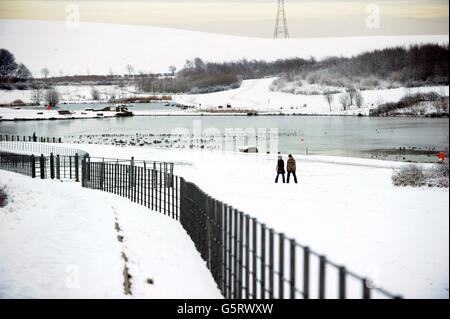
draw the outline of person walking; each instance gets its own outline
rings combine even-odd
[[[275,181],[275,183],[278,183],[278,179],[280,174],[282,175],[283,183],[285,183],[285,173],[284,162],[282,158],[283,157],[279,155],[278,158],[277,166],[276,167],[277,175]]]
[[[287,164],[287,183],[289,183],[291,173],[293,176],[295,184],[296,182],[297,184],[296,169],[296,162],[294,158],[293,158],[291,154],[289,154]]]
[[[33,132],[33,134],[32,138],[33,142],[37,142],[37,138],[35,132]]]

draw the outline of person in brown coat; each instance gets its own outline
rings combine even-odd
[[[289,183],[291,173],[293,175],[295,183],[297,183],[296,170],[296,162],[294,158],[293,158],[291,154],[289,154],[287,164],[287,183]]]

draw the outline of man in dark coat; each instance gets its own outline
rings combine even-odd
[[[32,138],[33,142],[37,142],[37,138],[35,133],[34,131]]]
[[[275,178],[275,183],[278,183],[278,179],[280,174],[282,175],[283,183],[285,183],[285,173],[284,162],[281,156],[278,156],[278,160],[276,169],[277,173],[276,180]]]
[[[296,162],[294,158],[293,158],[291,154],[289,154],[287,164],[287,183],[289,183],[291,173],[293,175],[295,183],[297,183],[296,170]]]

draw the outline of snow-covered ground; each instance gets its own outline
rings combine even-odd
[[[184,94],[172,95],[173,102],[196,107],[183,112],[179,110],[139,111],[132,111],[136,115],[182,115],[197,114],[211,110],[219,110],[219,106],[228,111],[227,105],[231,105],[231,109],[248,109],[270,114],[293,114],[334,115],[369,115],[369,109],[388,102],[397,102],[407,94],[434,92],[449,96],[449,86],[440,86],[369,90],[361,91],[364,101],[362,108],[353,107],[345,112],[339,103],[339,97],[341,93],[334,94],[331,110],[323,95],[306,95],[287,93],[270,90],[270,85],[277,78],[263,78],[265,79],[244,80],[239,88],[230,90],[206,94],[188,95]],[[12,107],[0,107],[0,120],[25,119],[80,118],[88,118],[97,117],[98,112],[84,111],[76,111],[71,115],[61,115],[55,110],[46,110],[43,105],[42,110],[16,109]],[[98,103],[98,101],[92,101],[90,95],[91,86],[78,86],[74,85],[58,87],[64,103]],[[1,90],[0,95],[0,103],[10,103],[18,98],[27,103],[31,103],[31,92],[27,90],[15,90],[7,91]],[[97,88],[102,94],[106,102],[109,92],[115,91],[115,96],[127,97],[134,96],[148,96],[148,94],[140,94],[134,91],[132,87],[124,88],[102,86]],[[115,116],[115,112],[102,111],[103,117]],[[204,113],[211,115],[224,115],[224,113]],[[63,103],[59,109],[64,109]]]
[[[351,56],[365,51],[402,45],[425,43],[448,43],[448,35],[347,37],[341,38],[314,38],[268,39],[232,36],[174,29],[139,25],[128,25],[82,22],[79,28],[69,28],[64,21],[14,20],[0,19],[0,44],[15,55],[18,61],[23,62],[35,76],[40,76],[40,70],[44,67],[49,68],[51,75],[58,76],[61,70],[64,74],[108,74],[110,69],[117,74],[127,74],[126,65],[131,63],[136,71],[168,72],[168,66],[173,65],[180,69],[188,59],[199,57],[204,60],[217,62],[235,60],[244,58],[251,59],[275,60],[280,58],[299,57],[308,58],[312,56],[317,59],[329,56]]]
[[[359,109],[354,107],[350,110],[342,111],[342,107],[339,102],[339,97],[341,93],[334,94],[334,100],[331,106],[331,112],[329,106],[323,95],[310,95],[286,93],[277,91],[271,91],[270,86],[276,78],[266,78],[264,79],[247,80],[242,83],[241,88],[208,94],[186,95],[175,95],[173,99],[177,102],[188,105],[193,105],[201,109],[224,107],[228,104],[235,108],[253,109],[261,111],[291,113],[312,114],[355,115],[359,113],[363,115],[368,115],[370,108],[389,102],[397,102],[403,97],[408,94],[431,92],[448,95],[449,93],[449,86],[443,86],[387,89],[361,91],[364,101],[364,105]]]
[[[374,279],[377,285],[408,298],[449,298],[449,206],[448,189],[394,187],[390,179],[394,168],[398,168],[403,163],[375,160],[317,156],[294,156],[297,160],[297,173],[300,184],[274,184],[276,155],[231,153],[202,151],[185,151],[130,147],[123,148],[119,147],[77,144],[72,146],[86,150],[93,156],[128,158],[175,161],[175,174],[194,182],[212,196],[257,218],[276,230],[280,231],[319,252],[327,255],[330,260],[346,265],[350,270]]]
[[[5,187],[5,192],[8,196],[8,204],[0,210],[0,298],[222,298],[210,273],[189,237],[178,222],[158,213],[149,210],[126,199],[96,190],[83,189],[79,183],[33,179],[17,174],[0,170],[0,187]],[[124,294],[124,278],[123,271],[126,264],[131,276],[131,296]],[[119,233],[115,228],[116,221],[121,229]],[[118,235],[123,236],[123,242],[118,241]],[[127,257],[127,263],[122,256],[122,252]],[[147,280],[154,281],[150,285]]]
[[[148,96],[151,94],[142,94],[136,91],[135,86],[125,86],[121,87],[116,85],[96,85],[95,88],[99,94],[99,100],[93,100],[92,95],[92,89],[95,86],[88,85],[83,85],[60,85],[55,87],[60,95],[60,104],[71,104],[80,103],[84,104],[99,103],[107,103],[112,97],[119,98],[126,98],[140,96]],[[27,104],[33,103],[32,96],[34,91],[30,90],[21,90],[16,89],[12,90],[0,90],[0,104],[10,104],[17,99]],[[46,104],[42,100],[41,105]]]
[[[62,119],[75,119],[98,118],[116,117],[117,112],[113,111],[74,111],[70,114],[59,114],[57,109],[52,109],[48,110],[43,107],[42,110],[28,109],[16,109],[12,107],[0,107],[0,121],[5,120],[39,120]],[[199,115],[199,113],[193,113],[193,111],[181,112],[177,110],[169,111],[160,110],[152,111],[137,111],[131,110],[135,116],[153,116],[176,115],[188,115],[190,114]],[[58,110],[64,110],[63,104]]]

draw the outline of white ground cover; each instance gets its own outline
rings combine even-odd
[[[194,105],[200,109],[217,108],[222,105],[225,109],[228,103],[233,108],[239,108],[252,109],[260,111],[290,113],[313,114],[358,115],[356,114],[369,115],[369,109],[388,102],[397,102],[403,97],[408,94],[431,92],[448,95],[449,91],[448,86],[421,87],[371,90],[361,91],[364,101],[363,107],[359,108],[353,107],[349,110],[343,111],[339,101],[340,93],[334,94],[334,100],[331,106],[331,112],[329,106],[323,95],[307,95],[287,93],[270,90],[270,85],[277,78],[264,78],[266,79],[247,80],[243,81],[241,87],[236,89],[206,94],[188,95],[175,95],[174,98],[177,102],[188,105]]]
[[[324,254],[331,260],[344,265],[358,274],[372,278],[377,285],[408,298],[449,298],[449,208],[448,189],[394,187],[390,180],[393,169],[405,164],[378,160],[315,156],[296,156],[299,184],[274,184],[276,159],[274,155],[195,151],[168,150],[133,147],[122,147],[77,144],[72,146],[88,151],[91,156],[129,158],[175,161],[175,173],[195,183],[212,196],[257,218],[262,222],[320,253]]]
[[[59,114],[57,110],[65,110],[64,105],[60,105],[58,109],[52,108],[48,111],[44,106],[39,110],[22,108],[16,109],[13,107],[0,107],[0,120],[36,120],[73,119],[99,118],[110,117],[115,117],[118,112],[112,111],[96,111],[76,110],[71,112],[71,114]],[[150,116],[173,115],[179,115],[194,114],[191,110],[191,112],[182,112],[175,109],[167,111],[158,110],[154,111],[135,111],[131,109],[131,110],[135,116]],[[106,106],[112,104],[104,104]],[[195,115],[199,115],[196,112]]]
[[[93,86],[87,85],[60,85],[55,87],[60,95],[60,103],[96,103],[103,102],[105,103],[113,96],[117,98],[125,98],[139,96],[139,92],[136,92],[135,88],[129,86],[121,87],[113,85],[96,85],[95,88],[99,93],[99,100],[93,100],[91,91],[92,91]],[[21,90],[15,89],[13,90],[1,90],[0,99],[0,104],[9,104],[16,100],[20,100],[26,103],[32,103],[32,90]],[[44,109],[45,102],[42,101],[41,104]],[[60,105],[62,109],[65,106]],[[149,97],[149,94],[144,95]]]
[[[8,198],[8,204],[0,210],[0,298],[221,298],[220,293],[209,272],[189,237],[178,222],[120,197],[99,191],[84,189],[77,183],[35,179],[17,174],[0,170],[0,187],[4,187]],[[124,294],[124,278],[123,271],[125,263],[121,256],[122,251],[128,257],[127,265],[131,278],[131,297]],[[115,229],[116,217],[121,229],[119,234]],[[117,235],[125,237],[123,242],[118,241]],[[153,280],[153,284],[147,284],[148,279]]]
[[[136,116],[163,115],[187,115],[191,114],[200,115],[204,110],[218,110],[219,105],[226,109],[228,104],[234,109],[243,109],[256,110],[263,113],[274,114],[282,113],[286,114],[341,115],[369,115],[369,109],[388,102],[397,102],[407,94],[433,92],[449,96],[449,86],[441,86],[406,88],[371,90],[361,91],[364,101],[363,107],[359,108],[353,106],[349,110],[343,111],[339,101],[340,93],[334,94],[331,110],[323,95],[299,95],[270,90],[270,86],[275,78],[263,78],[265,79],[243,80],[241,88],[206,94],[188,95],[184,94],[172,95],[174,102],[186,105],[194,106],[197,108],[184,111],[177,110],[137,111],[130,109]],[[104,117],[115,116],[115,112],[103,111],[99,112],[85,111],[75,111],[70,115],[61,115],[54,109],[47,110],[44,106],[39,110],[15,109],[11,107],[0,107],[0,119],[6,120],[17,119],[58,119],[93,118],[98,117],[96,113],[102,113]],[[64,93],[66,103],[96,102],[89,99],[90,86],[69,86],[57,88]],[[31,92],[18,90],[6,91],[2,90],[0,94],[0,103],[9,103],[16,99],[20,99],[26,103],[31,103]],[[130,93],[132,88],[125,88],[125,96],[149,96],[147,94]],[[79,91],[83,91],[85,95],[81,95],[79,101],[75,97]],[[101,92],[107,92],[115,88],[102,87]],[[224,115],[224,113],[204,113],[210,115]],[[64,105],[60,105],[58,109],[64,109]]]

